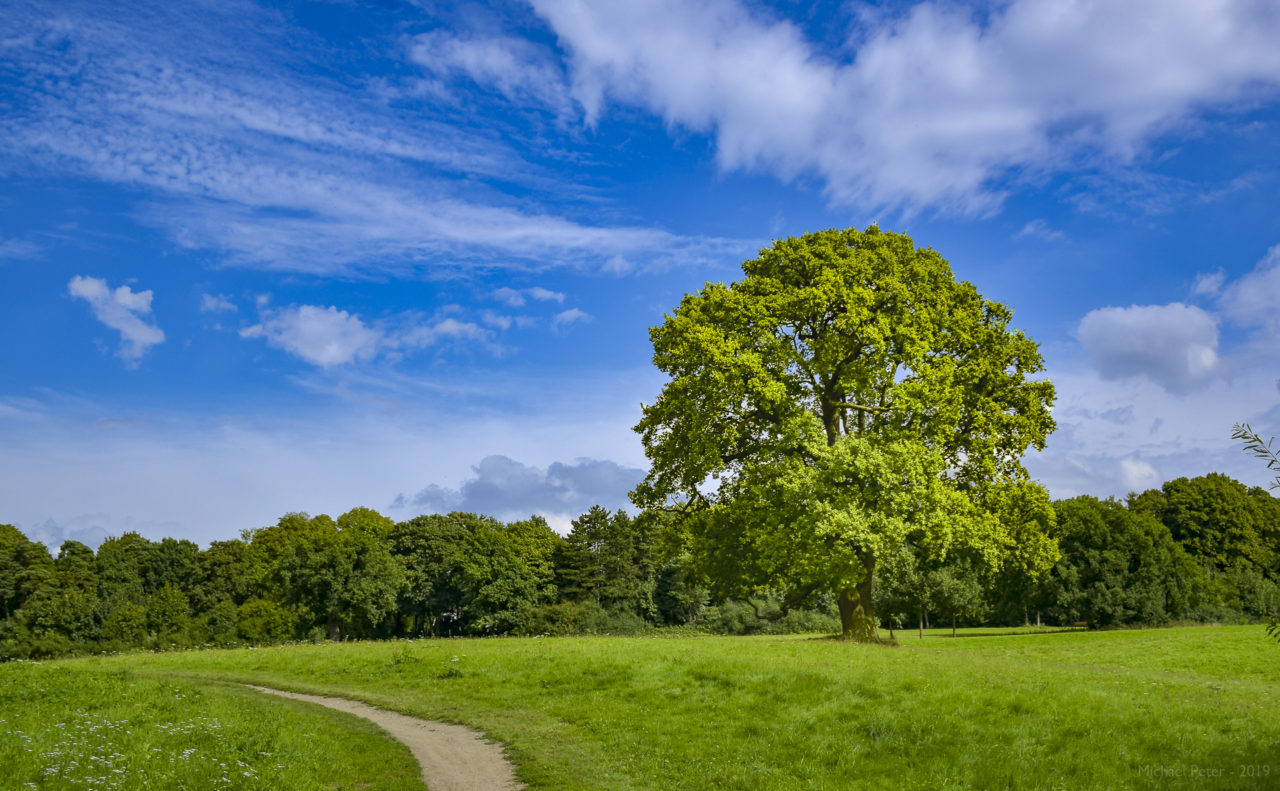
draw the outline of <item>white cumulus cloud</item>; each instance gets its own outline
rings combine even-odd
[[[1173,392],[1184,392],[1204,383],[1215,373],[1218,365],[1218,321],[1213,315],[1198,307],[1179,303],[1156,305],[1102,308],[1087,313],[1078,326],[1077,335],[1095,367],[1104,378],[1113,379],[1144,376]]]
[[[287,352],[313,365],[326,369],[349,364],[369,361],[380,355],[395,357],[448,340],[487,342],[490,332],[474,323],[447,317],[429,320],[417,314],[408,313],[369,324],[357,315],[333,306],[297,305],[278,309],[264,309],[259,323],[242,329],[239,334],[245,338],[264,338],[269,345]]]
[[[647,108],[672,125],[715,136],[718,162],[725,169],[764,169],[785,178],[812,173],[822,178],[833,202],[910,208],[937,207],[967,213],[988,211],[1001,203],[1003,179],[1069,170],[1098,156],[1125,164],[1152,140],[1206,107],[1227,108],[1280,85],[1280,6],[1254,0],[1013,0],[980,12],[952,2],[921,2],[902,15],[865,13],[859,33],[842,48],[823,47],[808,38],[798,26],[739,0],[531,0],[569,54],[572,93],[591,124],[606,111],[608,100]]]
[[[372,358],[377,352],[383,333],[369,327],[357,316],[331,306],[301,305],[269,312],[261,323],[241,330],[241,337],[264,337],[270,345],[288,352],[312,364],[325,368]]]
[[[165,341],[165,334],[159,327],[147,321],[144,317],[151,315],[153,291],[149,290],[136,292],[126,285],[111,290],[104,279],[75,275],[68,284],[68,292],[72,297],[87,301],[96,320],[120,333],[121,341],[118,354],[129,366],[136,366],[142,357],[151,347]]]

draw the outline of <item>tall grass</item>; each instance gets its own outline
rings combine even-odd
[[[959,638],[902,633],[900,647],[864,646],[808,637],[538,638],[360,643],[75,660],[60,664],[68,677],[101,676],[128,667],[161,683],[206,684],[231,680],[349,696],[412,714],[476,725],[507,744],[524,781],[544,789],[1211,788],[1280,788],[1280,651],[1256,626],[1107,632],[985,634],[963,629]]]
[[[0,789],[272,789],[422,789],[418,768],[406,748],[387,740],[365,720],[254,693],[241,688],[135,673],[127,660],[109,671],[87,662],[54,664],[14,663],[0,665]]]

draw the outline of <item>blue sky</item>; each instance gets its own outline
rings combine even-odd
[[[687,0],[472,3],[79,3],[4,2],[0,26],[0,518],[52,543],[125,532],[216,541],[294,511],[338,513],[362,504],[399,518],[456,507],[512,518],[538,511],[559,527],[595,502],[620,507],[646,462],[632,426],[663,384],[650,362],[647,329],[706,280],[736,280],[740,262],[777,238],[828,227],[879,224],[938,250],[985,295],[1013,306],[1016,324],[1041,344],[1058,391],[1058,433],[1026,465],[1056,495],[1116,495],[1216,469],[1260,485],[1268,476],[1229,439],[1236,420],[1280,435],[1280,169],[1280,9],[1273,2],[1230,0],[872,4]]]

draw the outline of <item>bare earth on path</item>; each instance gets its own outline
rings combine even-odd
[[[289,692],[255,685],[247,685],[261,692],[313,703],[356,715],[372,721],[397,740],[408,746],[421,768],[423,779],[430,791],[500,791],[525,787],[516,778],[514,768],[506,759],[499,744],[487,741],[479,732],[463,726],[420,719],[347,699]]]

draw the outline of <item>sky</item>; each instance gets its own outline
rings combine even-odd
[[[51,545],[136,531],[151,538],[228,539],[294,511],[335,514],[364,505],[398,519],[457,508],[513,519],[539,512],[560,530],[594,503],[620,508],[648,465],[633,426],[665,381],[652,365],[648,329],[705,282],[738,280],[740,264],[777,239],[832,227],[879,225],[939,251],[960,277],[1014,310],[1014,325],[1039,343],[1057,391],[1057,431],[1024,464],[1056,496],[1118,496],[1215,470],[1263,486],[1269,474],[1230,437],[1235,422],[1280,435],[1280,4],[1264,0],[1016,0],[992,3],[811,3],[732,0],[531,0],[527,2],[104,2],[0,0],[0,519]]]

